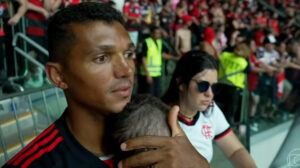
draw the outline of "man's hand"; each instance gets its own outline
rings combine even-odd
[[[21,17],[19,15],[15,15],[9,19],[8,22],[9,25],[14,26],[18,23]]]
[[[153,79],[150,75],[146,75],[146,79],[148,84],[152,84],[153,83]]]
[[[123,151],[127,151],[144,148],[154,148],[154,150],[151,150],[137,154],[119,162],[118,168],[126,168],[148,166],[155,165],[155,168],[208,168],[210,167],[206,159],[198,153],[189,141],[183,131],[180,127],[178,123],[177,117],[179,109],[179,106],[174,106],[171,110],[168,117],[168,122],[171,129],[172,137],[147,136],[131,139],[120,145]]]
[[[47,10],[43,9],[42,8],[41,13],[46,19],[49,18],[50,14]]]

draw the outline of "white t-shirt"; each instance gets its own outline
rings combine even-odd
[[[213,106],[208,108],[207,114],[200,112],[195,116],[193,121],[189,122],[185,120],[179,114],[179,123],[182,128],[187,136],[189,140],[196,149],[202,156],[206,158],[209,163],[212,159],[213,153],[213,149],[212,142],[214,139],[216,140],[221,138],[226,135],[230,132],[232,131],[229,124],[225,118],[222,112],[218,106],[214,103],[213,102]]]
[[[263,47],[260,47],[258,48],[256,53],[257,53],[258,60],[270,65],[271,64],[275,62],[276,62],[276,60],[280,58],[279,55],[279,53],[275,50],[274,50],[270,52],[266,51]]]

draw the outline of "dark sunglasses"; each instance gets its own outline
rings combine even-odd
[[[219,83],[212,84],[212,85],[207,81],[198,81],[194,79],[191,79],[197,83],[198,91],[201,93],[206,92],[209,88],[210,86],[212,90],[212,91],[214,94],[218,94],[219,93],[221,89],[220,85],[217,84]]]

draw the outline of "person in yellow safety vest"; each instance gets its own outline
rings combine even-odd
[[[216,95],[216,101],[220,102],[223,105],[220,105],[222,110],[223,110],[226,117],[229,120],[230,124],[234,124],[239,118],[239,112],[241,101],[241,92],[245,87],[246,73],[250,72],[251,68],[248,62],[247,58],[250,56],[251,52],[250,46],[245,42],[240,42],[242,43],[237,44],[232,53],[227,51],[223,52],[220,58],[218,78],[219,78],[219,82],[224,83],[228,83],[223,85],[222,92],[219,97],[219,99]]]
[[[159,27],[154,26],[150,28],[151,32],[150,37],[146,38],[143,43],[142,52],[138,57],[138,61],[141,63],[139,69],[140,71],[138,79],[139,84],[138,87],[138,92],[141,93],[148,93],[160,98],[161,93],[161,89],[160,82],[161,84],[162,66],[162,59],[170,59],[177,60],[179,57],[174,56],[169,54],[167,54],[167,50],[164,46],[161,39],[161,28]]]
[[[251,51],[249,47],[246,43],[241,43],[236,46],[233,52],[228,52],[226,51],[222,53],[220,60],[219,73],[219,77],[218,77],[221,81],[226,80],[228,80],[232,84],[237,87],[242,89],[245,88],[245,81],[246,75],[244,72],[249,66],[247,59],[250,55]]]

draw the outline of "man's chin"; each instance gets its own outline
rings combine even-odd
[[[126,105],[130,102],[131,98],[131,96],[128,97],[119,102],[115,104],[112,110],[112,113],[116,113],[114,114],[122,112]]]

